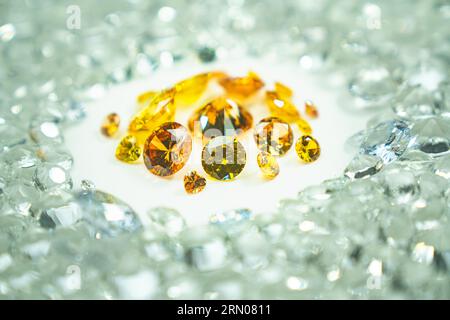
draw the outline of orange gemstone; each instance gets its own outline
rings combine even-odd
[[[207,139],[219,136],[234,136],[251,128],[253,121],[251,114],[232,100],[220,97],[211,101],[199,109],[189,118],[188,125],[189,129],[196,134],[200,135]]]
[[[254,133],[254,138],[259,150],[265,152],[272,154],[272,155],[281,156],[287,153],[291,147],[293,143],[293,133],[291,128],[289,124],[275,117],[268,117],[263,119],[255,126]]]
[[[112,137],[118,131],[120,123],[120,116],[116,113],[112,113],[108,115],[107,115],[101,127],[101,130],[102,134],[108,137]]]
[[[317,118],[319,114],[318,115],[318,110],[316,106],[313,102],[308,100],[308,101],[305,102],[305,111],[306,115],[310,117],[311,118]]]
[[[223,78],[219,80],[219,84],[224,88],[228,96],[240,102],[243,102],[250,97],[259,91],[264,85],[264,83],[258,75],[250,71],[247,76],[241,77],[229,77]]]
[[[144,146],[144,162],[148,170],[152,173],[159,176],[169,176],[179,171],[186,163],[190,155],[192,147],[192,140],[186,128],[180,124],[175,122],[168,122],[157,128],[147,139]]]
[[[290,100],[285,98],[278,93],[274,91],[266,91],[266,102],[269,108],[270,113],[274,116],[279,118],[289,123],[297,121],[300,117],[300,113],[295,106]]]
[[[187,193],[191,194],[195,194],[200,192],[205,188],[206,184],[206,179],[198,174],[196,171],[190,171],[184,178],[184,186]]]

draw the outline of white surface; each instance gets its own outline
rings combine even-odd
[[[277,207],[278,200],[295,196],[303,188],[340,174],[353,156],[344,152],[344,141],[354,133],[364,128],[368,115],[353,113],[337,105],[339,100],[338,92],[329,83],[330,75],[303,71],[299,66],[287,64],[275,64],[269,61],[241,61],[218,65],[180,65],[170,68],[163,68],[152,74],[149,78],[117,86],[108,91],[104,97],[88,105],[87,110],[88,114],[87,119],[80,124],[66,130],[65,135],[68,147],[73,153],[75,161],[73,173],[74,182],[78,185],[82,179],[88,179],[94,182],[98,189],[112,193],[128,203],[141,215],[154,206],[168,206],[179,210],[191,225],[206,223],[211,214],[237,208],[248,208],[257,213],[272,211]],[[249,69],[258,72],[267,83],[278,80],[294,88],[296,105],[303,111],[303,100],[312,99],[319,108],[320,118],[309,121],[313,127],[313,136],[317,138],[322,148],[322,155],[316,163],[304,164],[300,162],[293,147],[287,155],[279,159],[280,173],[276,179],[269,181],[262,178],[256,163],[255,143],[251,131],[240,140],[247,151],[247,164],[243,172],[236,180],[229,182],[219,182],[208,179],[206,188],[202,193],[195,195],[187,195],[184,190],[183,179],[185,172],[194,169],[205,175],[200,163],[201,149],[201,141],[194,141],[193,149],[189,162],[180,172],[169,178],[161,178],[148,173],[142,161],[133,165],[122,163],[115,159],[114,152],[119,139],[108,139],[100,134],[99,128],[105,116],[111,112],[118,112],[122,119],[121,136],[124,132],[130,118],[136,110],[135,100],[137,95],[146,90],[156,90],[172,85],[177,81],[203,71],[222,69],[234,75],[245,74]],[[265,106],[254,105],[250,109],[256,123],[263,116],[268,115]],[[178,112],[176,120],[186,126],[186,120],[192,110]],[[294,129],[295,139],[299,138],[299,132]]]

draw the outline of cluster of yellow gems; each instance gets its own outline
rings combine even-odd
[[[271,90],[261,91],[266,85],[256,73],[251,72],[241,77],[232,77],[223,72],[217,71],[199,74],[177,83],[173,87],[158,91],[147,91],[138,96],[137,101],[141,109],[131,120],[127,128],[127,133],[121,140],[115,151],[116,158],[127,163],[136,163],[142,154],[144,165],[151,174],[163,177],[170,176],[181,170],[186,165],[191,153],[193,140],[191,135],[202,140],[203,148],[201,161],[204,171],[212,178],[222,181],[234,180],[243,170],[246,163],[246,152],[243,146],[238,140],[239,135],[253,127],[253,117],[246,107],[262,96],[271,115],[260,120],[254,127],[254,138],[259,150],[256,161],[264,177],[271,179],[277,176],[280,170],[276,157],[284,156],[291,148],[294,143],[294,136],[291,125],[297,125],[302,134],[295,144],[295,149],[300,159],[307,163],[317,160],[320,155],[320,145],[311,135],[312,129],[293,102],[294,93],[290,88],[277,81]],[[189,107],[198,103],[212,84],[220,88],[220,94],[209,98],[194,111],[189,119],[186,127],[174,121],[177,108]],[[201,192],[206,187],[206,179],[196,171],[191,171],[184,176],[184,186],[187,193],[192,194]],[[111,113],[106,118],[101,126],[101,131],[105,136],[112,137],[118,132],[120,121],[119,114]],[[310,119],[318,118],[318,110],[312,101],[306,101],[305,106],[305,113]]]

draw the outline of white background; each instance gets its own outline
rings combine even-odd
[[[346,99],[344,85],[335,85],[338,79],[329,74],[303,70],[299,65],[278,63],[266,60],[254,60],[250,61],[230,61],[226,63],[208,65],[184,64],[160,69],[147,78],[117,86],[110,89],[102,98],[87,106],[87,118],[80,124],[67,129],[65,134],[66,142],[75,159],[73,176],[76,187],[82,179],[90,179],[99,190],[109,192],[125,201],[141,215],[154,206],[173,207],[182,213],[190,225],[206,223],[210,215],[237,208],[248,208],[257,213],[263,213],[275,210],[280,199],[294,197],[300,190],[309,185],[317,184],[326,179],[340,175],[354,154],[345,151],[344,144],[347,138],[364,128],[369,115],[364,113],[352,112],[340,103]],[[197,73],[217,69],[225,71],[233,75],[244,75],[249,69],[257,72],[266,82],[269,88],[277,79],[294,89],[296,106],[303,112],[303,101],[309,99],[315,102],[320,112],[319,119],[309,121],[313,128],[313,136],[320,142],[322,154],[318,161],[310,164],[304,164],[299,160],[293,147],[287,155],[279,159],[280,173],[278,177],[269,181],[262,177],[256,163],[256,149],[251,131],[240,139],[247,152],[247,163],[245,169],[236,180],[229,182],[221,182],[208,179],[206,189],[197,195],[187,195],[183,186],[183,176],[190,170],[196,170],[201,174],[206,176],[200,164],[201,150],[201,141],[194,140],[192,153],[188,163],[181,171],[169,178],[156,177],[147,171],[142,161],[136,164],[126,164],[116,160],[114,153],[120,137],[125,133],[130,118],[136,111],[136,96],[145,90],[156,90],[171,86],[176,82]],[[112,139],[101,136],[99,128],[106,114],[116,111],[122,119],[120,136]],[[266,106],[256,104],[249,109],[256,123],[267,114]],[[193,109],[178,110],[176,121],[186,126],[186,121]],[[299,132],[294,130],[296,140],[299,136]]]

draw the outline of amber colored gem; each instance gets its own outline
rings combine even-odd
[[[269,153],[273,155],[284,155],[291,147],[293,143],[293,133],[291,128],[289,124],[278,118],[274,117],[268,117],[263,119],[255,126],[254,133],[254,138],[259,150],[265,152]]]
[[[137,103],[140,104],[146,104],[151,102],[151,100],[159,93],[156,91],[148,91],[141,93],[137,98]]]
[[[219,80],[219,84],[225,89],[227,95],[232,98],[240,102],[244,102],[248,98],[252,96],[260,90],[264,85],[264,83],[258,75],[252,72],[248,72],[247,76],[241,77],[229,77],[223,78]]]
[[[148,106],[143,109],[134,117],[130,123],[128,128],[130,132],[135,133],[139,131],[145,131],[150,132],[160,125],[166,122],[170,122],[174,120],[175,114],[174,94],[174,90],[170,89],[161,92],[152,99]]]
[[[163,124],[154,131],[147,139],[144,146],[144,162],[148,170],[152,173],[159,176],[169,176],[179,171],[186,163],[189,158],[192,148],[192,140],[186,128],[180,124],[175,122],[169,122]]]
[[[274,91],[266,91],[266,104],[268,105],[270,113],[274,116],[279,118],[289,123],[297,121],[300,117],[300,113],[295,106],[290,100],[283,97],[278,93]]]
[[[120,142],[116,149],[116,151],[115,155],[118,160],[129,163],[136,162],[134,161],[138,160],[142,152],[142,148],[138,145],[136,137],[132,135],[126,135]]]
[[[112,113],[108,115],[107,115],[101,127],[101,130],[102,134],[108,137],[112,137],[118,131],[120,123],[120,116],[116,113]]]
[[[321,151],[319,144],[314,138],[308,135],[304,135],[299,138],[296,144],[296,150],[299,157],[299,158],[305,162],[312,162],[318,159],[320,155]]]
[[[291,99],[293,95],[293,93],[292,89],[285,85],[279,82],[275,82],[275,92],[279,94],[282,97],[286,99]]]
[[[198,174],[196,171],[192,171],[185,175],[184,180],[184,187],[187,193],[191,194],[195,194],[201,192],[205,188],[206,184],[206,179]]]
[[[305,102],[305,113],[308,117],[313,118],[317,118],[319,114],[317,108],[313,102],[308,100],[308,101]]]
[[[308,135],[312,133],[312,128],[308,122],[304,119],[303,118],[299,118],[296,122],[297,125],[299,129],[303,134]]]
[[[257,156],[257,163],[262,172],[264,176],[271,179],[275,177],[279,174],[279,166],[277,161],[275,157],[269,153],[265,152],[259,152]]]
[[[246,131],[251,128],[253,121],[251,114],[231,99],[227,99],[223,97],[219,97],[209,102],[202,107],[195,111],[188,121],[188,128],[198,136],[202,136],[206,141],[211,138],[219,136],[233,136]]]
[[[244,148],[240,142],[234,137],[221,136],[211,139],[204,147],[202,153],[202,165],[206,173],[210,176],[218,180],[225,181],[232,180],[240,174],[244,168],[246,163],[246,153]]]

